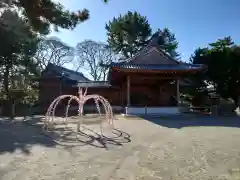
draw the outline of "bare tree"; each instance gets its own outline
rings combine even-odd
[[[36,58],[39,63],[39,65],[42,71],[47,65],[49,64],[47,63],[53,63],[53,64],[61,66],[72,61],[74,57],[74,48],[71,47],[66,44],[59,39],[54,37],[54,38],[43,39],[39,42],[38,47],[36,54]]]
[[[110,47],[106,44],[102,42],[98,42],[90,40],[85,40],[85,41],[78,43],[76,47],[76,60],[78,64],[77,69],[76,67],[77,72],[80,68],[82,68],[86,69],[93,79],[97,81],[102,80],[106,80],[106,77],[108,68],[104,66],[104,67],[100,65],[103,64],[107,65],[111,63],[116,60],[116,56]]]

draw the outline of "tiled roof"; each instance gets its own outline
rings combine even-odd
[[[172,62],[175,64],[179,64],[179,61],[178,61],[170,56],[169,53],[165,52],[159,44],[158,41],[160,35],[159,33],[155,33],[148,41],[148,44],[144,47],[138,52],[133,56],[124,60],[126,62],[132,62],[138,58],[139,56],[143,56],[147,54],[150,49],[154,47],[158,50],[159,53],[162,57],[163,58]]]
[[[123,63],[113,63],[109,65],[111,66],[109,67],[123,68],[130,69],[134,69],[139,70],[137,69],[154,70],[187,70],[200,69],[204,68],[204,66],[200,64],[180,64],[168,65],[160,64],[162,65],[156,64],[141,64]]]
[[[75,81],[82,81],[87,82],[85,81],[90,81],[89,79],[85,77],[82,73],[71,70],[60,66],[55,65],[51,63],[49,63],[47,68],[50,70],[54,71],[64,78]]]
[[[110,87],[111,85],[109,82],[105,81],[88,81],[86,82],[80,82],[76,85],[79,87],[94,87],[92,88],[97,87]]]
[[[89,87],[93,88],[102,87],[109,87],[111,86],[109,82],[103,81],[92,81],[85,77],[82,73],[71,70],[60,66],[55,65],[51,63],[49,63],[47,67],[48,72],[49,71],[53,71],[63,78],[64,80],[68,80],[65,82],[70,83],[71,86],[78,87]]]

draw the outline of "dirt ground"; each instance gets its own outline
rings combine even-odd
[[[17,120],[13,122],[5,119],[0,120],[0,180],[34,180],[38,179],[51,180],[125,180],[130,180],[134,179],[145,180],[156,180],[160,179],[167,180],[211,180],[216,179],[220,180],[229,179],[229,180],[240,179],[240,119],[231,117],[201,117],[185,116],[145,118],[130,118],[126,119],[119,116],[115,121],[113,134],[110,134],[110,127],[104,125],[104,132],[107,137],[100,136],[100,131],[98,118],[86,117],[84,120],[88,122],[83,130],[77,134],[71,130],[76,130],[76,124],[72,124],[68,126],[67,131],[63,125],[56,126],[55,132],[44,134],[42,133],[41,124],[38,117],[24,122]]]

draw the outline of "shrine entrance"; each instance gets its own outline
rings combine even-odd
[[[178,113],[179,92],[178,81],[177,77],[173,79],[169,78],[166,79],[160,76],[150,77],[147,78],[139,74],[139,76],[130,76],[132,75],[127,76],[126,95],[127,102],[126,107],[126,114],[152,114],[165,113],[170,114],[174,113],[174,114]]]

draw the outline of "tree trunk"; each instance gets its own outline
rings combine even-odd
[[[9,111],[9,108],[12,108],[10,107],[9,88],[9,78],[10,68],[9,64],[6,64],[4,73],[3,78],[3,88],[6,96],[6,100],[4,104],[4,109],[5,113],[3,114],[6,114],[8,117],[11,113],[11,111]]]
[[[106,81],[106,73],[104,71],[103,76],[103,80]]]
[[[14,120],[15,114],[15,100],[12,100],[11,107],[11,119]]]
[[[6,92],[7,98],[8,98],[9,93],[8,95],[9,91],[9,79],[10,67],[8,63],[5,67],[4,76],[4,83],[3,81],[4,87],[4,91]]]
[[[237,107],[240,107],[240,96],[238,96],[237,105]]]
[[[238,95],[236,94],[237,95],[232,95],[232,98],[236,107],[239,107],[240,105],[240,99]]]

